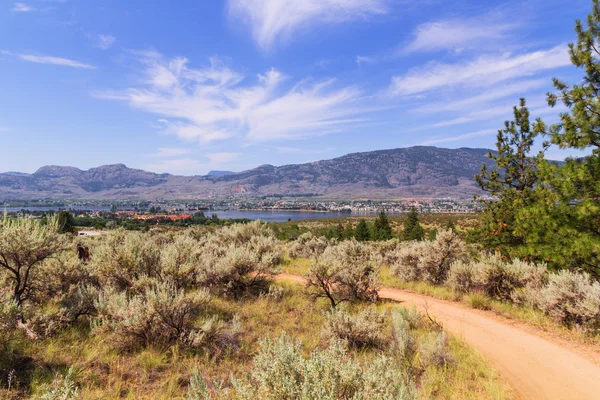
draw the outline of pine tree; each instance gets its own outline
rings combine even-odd
[[[373,226],[373,240],[388,240],[392,238],[392,229],[389,222],[388,218],[385,212],[381,211]]]
[[[348,223],[344,229],[343,238],[347,240],[352,238],[355,236],[354,231],[354,229],[351,222],[348,222]]]
[[[402,239],[405,240],[423,240],[425,236],[425,232],[418,220],[418,213],[416,208],[412,207],[404,222],[403,228]]]
[[[334,237],[339,240],[343,240],[344,236],[344,228],[342,224],[340,223],[336,226],[335,230]]]
[[[371,237],[368,225],[364,219],[361,219],[356,228],[354,233],[355,237],[358,241],[368,241],[372,238]]]
[[[522,230],[518,229],[516,219],[519,212],[536,201],[533,192],[538,180],[537,169],[543,162],[544,149],[535,156],[531,154],[535,139],[544,127],[543,122],[538,119],[534,130],[530,122],[530,116],[525,99],[521,99],[519,107],[514,106],[514,120],[505,122],[505,128],[498,131],[496,147],[496,153],[490,152],[488,156],[495,162],[495,167],[490,171],[485,163],[482,167],[481,174],[475,175],[475,180],[483,190],[488,192],[495,198],[486,202],[481,226],[475,233],[476,240],[488,248],[501,251],[505,255],[520,256],[525,243]]]
[[[600,278],[600,50],[600,5],[598,0],[593,0],[592,12],[588,15],[586,28],[578,19],[576,23],[577,42],[569,45],[569,51],[572,63],[584,71],[584,77],[580,84],[570,85],[557,79],[552,80],[557,92],[548,94],[548,103],[552,108],[560,101],[567,107],[568,112],[560,114],[560,121],[547,129],[542,124],[537,128],[548,136],[551,143],[560,147],[592,151],[589,156],[577,159],[567,159],[564,165],[546,163],[538,169],[542,183],[537,187],[537,206],[526,209],[521,221],[529,242],[536,243],[529,248],[534,256],[560,268],[583,269]]]

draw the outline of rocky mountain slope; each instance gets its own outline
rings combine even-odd
[[[83,170],[72,167],[46,166],[32,174],[0,173],[0,200],[53,198],[74,199],[140,199],[155,200],[178,199],[202,199],[242,195],[248,196],[279,195],[318,195],[330,198],[346,198],[451,197],[468,198],[479,191],[473,179],[474,174],[478,173],[483,163],[492,163],[487,156],[489,150],[465,148],[455,149],[418,146],[414,147],[349,154],[338,158],[304,164],[279,166],[263,165],[253,169],[237,173],[200,176],[179,176],[167,174],[157,174],[137,169],[131,169],[122,164],[109,165]]]

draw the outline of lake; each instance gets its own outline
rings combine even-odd
[[[208,218],[213,214],[217,214],[220,219],[242,219],[242,218],[262,220],[268,222],[285,222],[289,220],[295,221],[300,220],[322,219],[333,218],[342,218],[352,216],[377,216],[379,212],[339,212],[331,211],[327,212],[305,211],[285,211],[263,210],[230,210],[226,211],[203,211]],[[28,211],[55,211],[60,209],[90,211],[98,210],[107,211],[111,209],[109,207],[89,206],[77,206],[75,207],[9,207],[5,209],[9,212],[17,212],[24,209]],[[388,213],[388,215],[399,215],[402,213]]]
[[[377,216],[379,212],[372,212],[368,213],[362,212],[355,212],[351,213],[347,212],[326,212],[304,211],[282,211],[260,210],[233,210],[229,211],[205,211],[205,216],[210,217],[214,212],[219,218],[228,219],[237,219],[241,218],[256,219],[268,222],[284,222],[290,220],[294,221],[301,220],[337,218],[342,218],[352,216]],[[387,215],[400,215],[400,213],[390,213]]]

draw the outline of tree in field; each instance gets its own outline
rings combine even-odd
[[[354,237],[354,229],[351,222],[348,222],[348,223],[344,229],[343,235],[343,239],[350,239]]]
[[[404,227],[402,235],[402,239],[406,241],[413,240],[423,240],[425,236],[425,232],[418,220],[418,214],[417,209],[413,207],[407,216],[403,226]]]
[[[340,223],[335,227],[334,236],[332,236],[336,239],[341,240],[344,238],[344,228],[342,224]]]
[[[13,301],[19,308],[36,291],[40,278],[37,273],[44,261],[65,250],[65,243],[58,232],[56,221],[50,220],[47,225],[43,225],[38,221],[27,219],[11,219],[5,218],[0,223],[0,281],[7,285]]]
[[[549,142],[563,149],[588,150],[591,154],[583,158],[569,159],[562,165],[547,163],[540,168],[540,174],[543,184],[539,185],[537,206],[529,209],[522,219],[528,234],[528,240],[537,244],[531,250],[537,258],[543,258],[551,264],[561,268],[582,269],[600,278],[600,55],[600,5],[598,0],[593,0],[592,11],[587,18],[587,26],[577,19],[576,24],[577,42],[569,45],[569,51],[572,63],[584,73],[583,80],[578,84],[571,85],[554,78],[554,86],[557,92],[548,94],[548,103],[552,108],[561,101],[569,111],[561,114],[559,122],[547,128],[542,125],[539,129],[549,138]]]
[[[490,152],[489,156],[495,163],[495,167],[489,171],[486,163],[482,167],[481,174],[475,175],[475,180],[482,189],[490,193],[495,199],[487,202],[482,219],[482,226],[474,233],[478,241],[488,248],[499,250],[505,254],[517,255],[524,245],[523,232],[518,229],[516,221],[517,213],[534,202],[534,196],[533,192],[538,180],[537,169],[543,162],[543,149],[536,156],[532,156],[532,149],[535,139],[544,128],[543,122],[538,119],[534,128],[530,122],[530,116],[525,100],[521,99],[519,107],[514,107],[514,120],[505,122],[505,128],[498,131],[496,153]]]
[[[56,219],[57,229],[59,233],[71,233],[75,232],[75,221],[73,215],[69,211],[63,210],[57,215]]]
[[[361,219],[356,228],[354,232],[354,237],[359,241],[368,241],[371,239],[371,235],[367,224],[365,220]]]
[[[392,229],[389,222],[388,218],[385,212],[381,211],[378,218],[375,221],[373,227],[373,240],[388,240],[392,238]]]

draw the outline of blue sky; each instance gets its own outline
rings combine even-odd
[[[544,94],[550,90],[552,76],[574,82],[582,75],[570,65],[566,45],[574,40],[574,20],[588,15],[591,0],[482,1],[478,0],[174,0],[25,0],[21,2],[0,1],[0,171],[32,172],[46,164],[70,165],[85,169],[103,164],[124,163],[131,167],[177,174],[203,174],[212,169],[244,170],[262,164],[280,165],[326,159],[349,153],[424,144],[445,147],[494,147],[496,132],[510,116],[520,97],[526,97],[533,116],[552,122],[561,109],[547,107]],[[560,158],[568,154],[551,148],[549,158]]]

